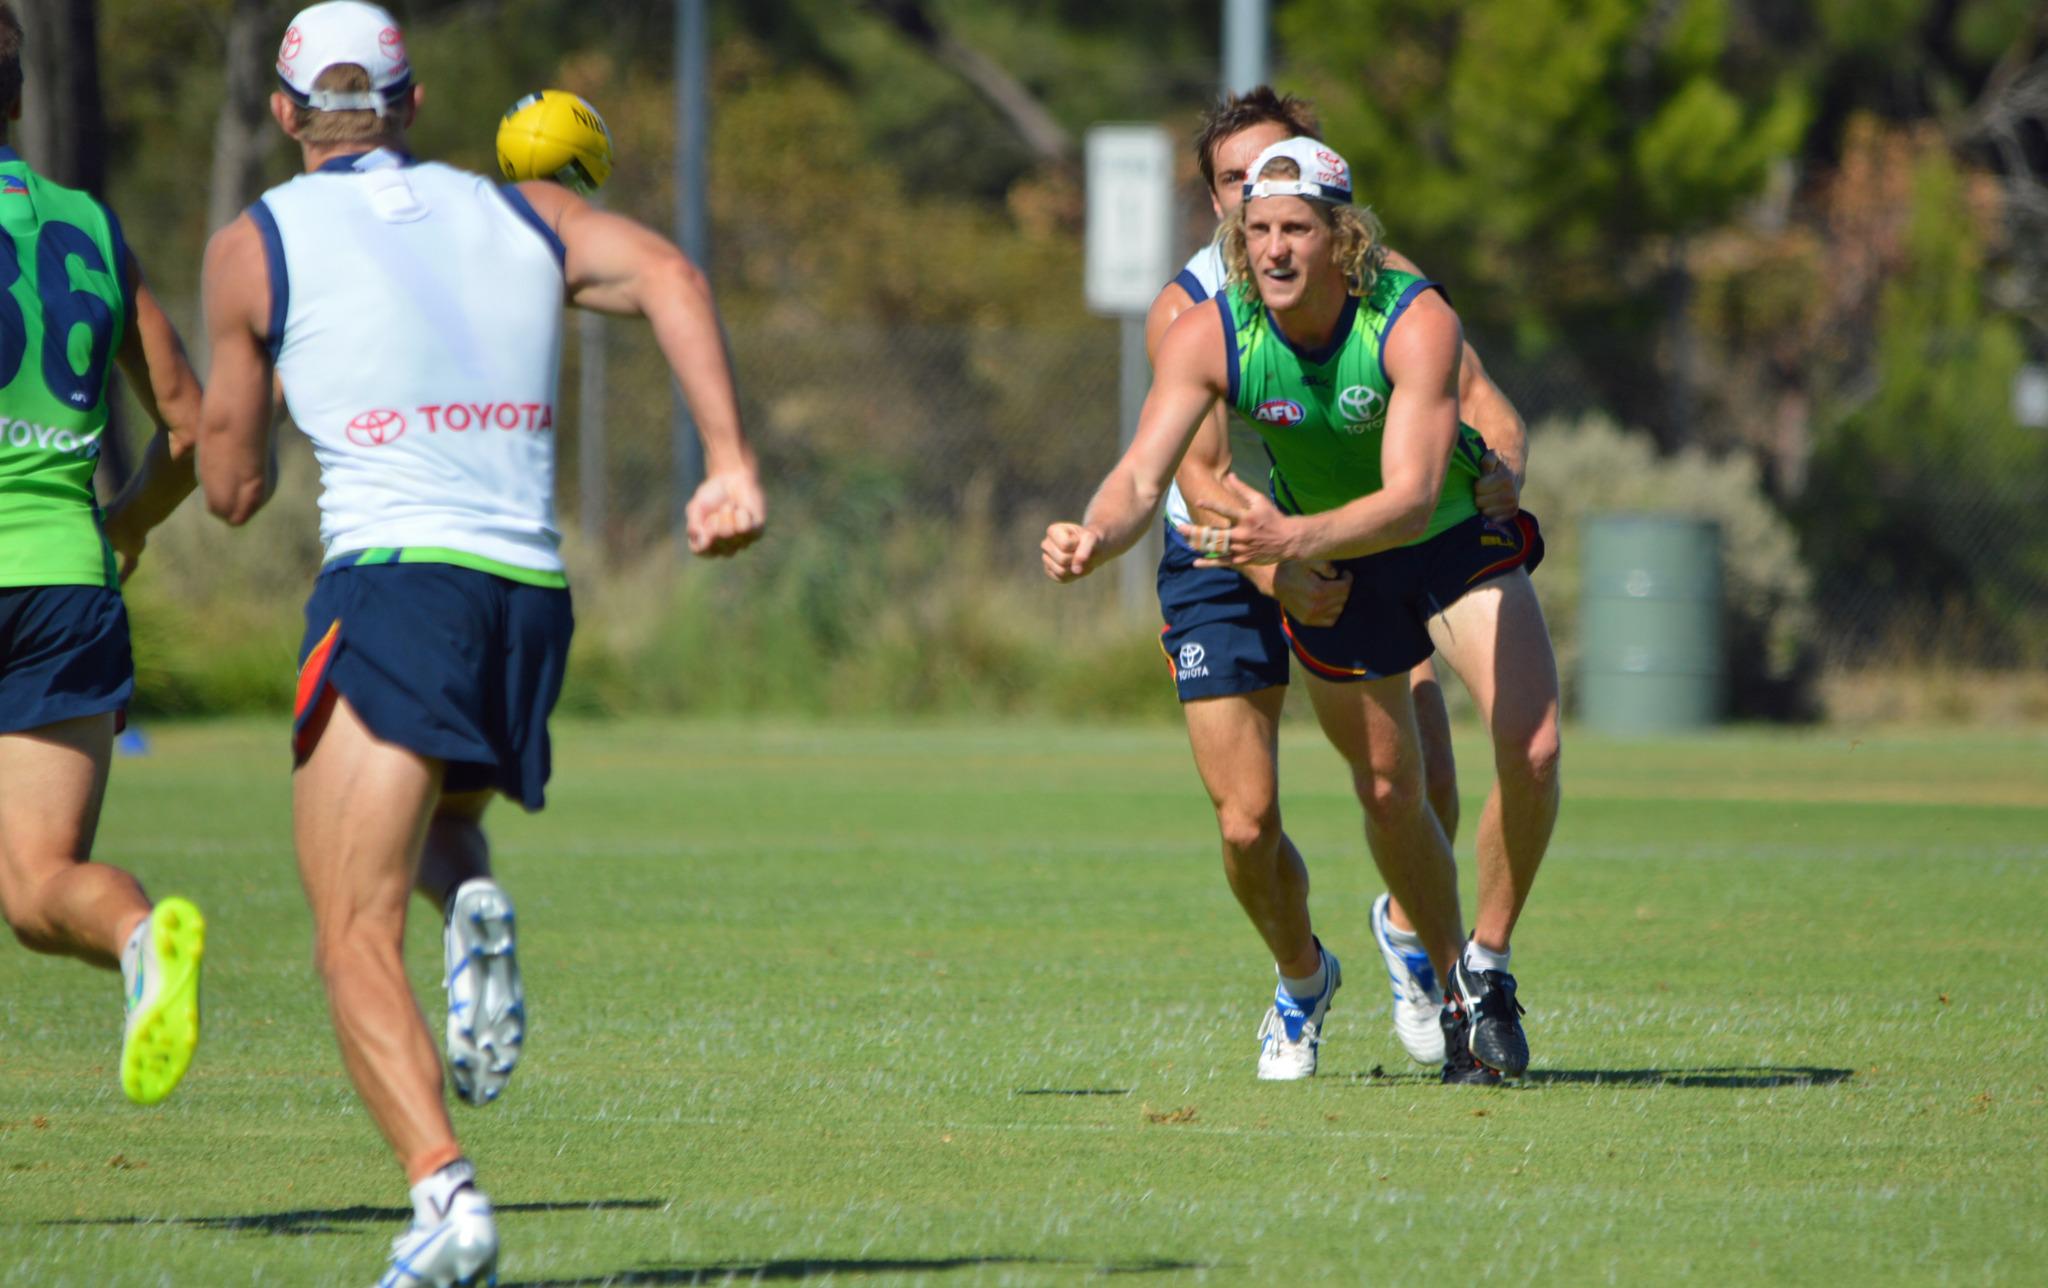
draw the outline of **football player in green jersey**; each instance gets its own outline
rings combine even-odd
[[[1336,624],[1319,628],[1291,619],[1285,625],[1326,734],[1351,766],[1376,863],[1446,984],[1444,1081],[1482,1082],[1523,1072],[1529,1057],[1507,959],[1508,939],[1548,842],[1557,811],[1558,701],[1554,656],[1527,573],[1542,557],[1540,529],[1526,512],[1504,525],[1478,514],[1471,487],[1484,468],[1486,444],[1459,419],[1460,324],[1433,283],[1387,268],[1375,221],[1352,205],[1348,164],[1316,139],[1295,138],[1268,147],[1249,167],[1243,205],[1226,223],[1223,245],[1232,283],[1215,308],[1195,309],[1175,322],[1160,346],[1154,383],[1132,445],[1099,489],[1081,523],[1051,524],[1040,550],[1049,575],[1062,582],[1082,576],[1129,547],[1151,517],[1189,441],[1218,398],[1257,427],[1274,457],[1275,502],[1231,479],[1224,526],[1185,524],[1180,531],[1211,567],[1332,559],[1354,584]],[[1449,843],[1426,801],[1408,670],[1438,648],[1469,687],[1495,741],[1497,782],[1481,821],[1478,846],[1483,901],[1471,941],[1463,940]]]
[[[129,1098],[147,1105],[168,1096],[188,1068],[198,1036],[198,975],[205,923],[189,901],[171,897],[153,906],[132,874],[90,858],[118,722],[134,686],[128,627],[118,585],[141,553],[146,534],[194,488],[192,448],[201,394],[177,336],[145,284],[111,213],[94,198],[38,176],[6,144],[6,124],[20,117],[22,28],[10,4],[0,2],[0,353],[0,907],[16,937],[31,949],[122,970],[128,1015],[118,1078]],[[92,480],[107,423],[110,364],[118,363],[157,428],[137,475],[104,515],[95,502]]]
[[[1324,561],[1214,569],[1197,568],[1195,552],[1174,532],[1168,536],[1158,575],[1165,651],[1177,664],[1184,655],[1198,659],[1196,667],[1176,666],[1175,675],[1196,767],[1214,805],[1229,884],[1275,958],[1279,980],[1271,1010],[1261,1025],[1258,1076],[1267,1081],[1313,1076],[1327,1012],[1340,977],[1335,956],[1320,949],[1308,915],[1308,867],[1282,827],[1278,798],[1277,734],[1287,686],[1289,645],[1280,613],[1316,627],[1334,624],[1348,596],[1352,579]],[[1314,109],[1305,101],[1263,85],[1220,99],[1205,116],[1195,142],[1196,159],[1219,221],[1239,208],[1247,168],[1266,147],[1291,137],[1319,134]],[[1383,893],[1373,902],[1370,923],[1392,986],[1393,1028],[1411,1059],[1437,1067],[1445,1058],[1438,979],[1397,901]],[[1493,449],[1492,467],[1473,487],[1482,512],[1505,522],[1514,516],[1526,456],[1526,433],[1519,413],[1492,381],[1468,343],[1460,365],[1460,412]],[[1447,838],[1455,839],[1460,813],[1449,718],[1435,667],[1426,659],[1410,672],[1427,794]],[[1170,497],[1168,520],[1236,505],[1222,481],[1233,469],[1225,412],[1215,407],[1196,434],[1174,477],[1187,512],[1176,511]],[[1161,290],[1146,318],[1149,357],[1178,317],[1225,289],[1220,247],[1210,244]],[[1419,277],[1422,271],[1390,248],[1387,264]]]

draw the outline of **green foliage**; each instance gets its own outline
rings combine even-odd
[[[2048,632],[2048,515],[2041,481],[2048,476],[2048,437],[2015,424],[2010,406],[2013,381],[2025,355],[2015,326],[1985,301],[1981,245],[1962,175],[1944,151],[1925,152],[1915,172],[1905,271],[1884,286],[1879,307],[1875,390],[1824,428],[1816,448],[1814,480],[1800,507],[1810,560],[1824,581],[1871,587],[1886,597],[1891,621],[1961,614],[1939,638],[1913,641],[1917,648],[1938,656],[1957,650],[1987,651],[2001,659],[2039,662]],[[1862,641],[1896,647],[1900,640]]]
[[[1611,421],[1593,416],[1577,422],[1545,422],[1532,431],[1532,464],[1524,502],[1543,524],[1547,559],[1532,579],[1542,599],[1567,688],[1576,680],[1581,572],[1581,527],[1588,516],[1605,512],[1666,512],[1716,520],[1722,535],[1724,665],[1733,715],[1782,715],[1809,713],[1814,623],[1810,605],[1811,580],[1800,560],[1797,535],[1764,492],[1756,462],[1746,455],[1712,456],[1696,447],[1662,458],[1646,435],[1625,433]]]

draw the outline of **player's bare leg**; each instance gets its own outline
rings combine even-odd
[[[466,880],[492,877],[489,841],[481,826],[482,815],[497,794],[492,790],[441,795],[428,823],[415,885],[419,894],[434,903],[437,908],[442,908]]]
[[[1301,856],[1282,829],[1277,796],[1277,728],[1286,690],[1281,685],[1246,694],[1197,699],[1183,704],[1196,765],[1215,807],[1227,881],[1274,958],[1279,982],[1259,1029],[1258,1077],[1263,1080],[1298,1080],[1315,1074],[1325,1017],[1341,981],[1341,964],[1318,945],[1308,912],[1308,872]]]
[[[109,768],[116,719],[111,712],[64,721],[23,732],[0,734],[0,904],[17,939],[36,952],[77,957],[102,968],[115,968],[123,945],[151,909],[137,879],[121,869],[90,860]]]
[[[441,1064],[405,975],[402,950],[407,903],[441,779],[441,764],[375,738],[344,698],[330,691],[310,755],[294,775],[294,828],[301,875],[314,921],[316,961],[325,985],[343,1062],[371,1116],[406,1169],[409,1182],[418,1183],[462,1155],[443,1101]]]
[[[1308,910],[1309,877],[1304,861],[1283,831],[1277,797],[1277,756],[1278,722],[1286,690],[1277,686],[1247,694],[1193,700],[1183,704],[1196,766],[1214,806],[1221,840],[1225,873],[1232,892],[1267,945],[1282,975],[1300,977],[1312,974],[1320,963]]]
[[[1425,952],[1439,974],[1450,966],[1462,941],[1455,870],[1449,841],[1427,801],[1415,708],[1406,677],[1337,684],[1309,675],[1305,682],[1325,735],[1351,768],[1354,787],[1365,813],[1366,838],[1382,879],[1407,910]]]
[[[416,888],[444,916],[444,981],[448,1004],[445,1035],[448,1070],[457,1093],[470,1104],[488,1104],[501,1095],[522,1054],[526,1018],[522,978],[517,965],[514,909],[510,897],[492,876],[488,841],[480,818],[497,793],[485,790],[442,796],[429,823]]]
[[[1441,977],[1431,965],[1399,901],[1387,893],[1376,898],[1371,911],[1371,929],[1389,978],[1393,1029],[1410,1058],[1423,1065],[1441,1066],[1446,1050],[1441,1014],[1444,998]],[[1409,673],[1409,686],[1415,709],[1428,802],[1448,841],[1454,841],[1460,813],[1449,717],[1440,680],[1431,661],[1426,659]]]
[[[19,941],[37,952],[76,957],[98,966],[121,969],[127,1012],[118,1076],[124,1091],[136,1103],[155,1104],[177,1087],[188,1069],[199,1039],[199,979],[204,950],[204,919],[187,900],[173,898],[154,910],[136,879],[122,869],[89,860],[107,780],[116,717],[108,712],[0,736],[0,906]]]
[[[1515,979],[1509,968],[1510,939],[1552,835],[1559,807],[1559,690],[1553,653],[1541,609],[1526,573],[1518,569],[1470,591],[1429,622],[1433,641],[1472,693],[1494,743],[1496,780],[1482,813],[1477,834],[1479,909],[1472,937],[1447,989],[1470,1018],[1470,1053],[1479,1063],[1512,1076],[1525,1070],[1529,1057]]]
[[[1551,643],[1533,587],[1526,574],[1518,570],[1473,589],[1428,623],[1436,646],[1468,686],[1494,744],[1496,781],[1484,807],[1476,835],[1479,899],[1472,938],[1486,950],[1505,951],[1550,841],[1560,806],[1559,686]]]

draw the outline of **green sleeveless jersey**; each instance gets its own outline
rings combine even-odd
[[[1391,386],[1381,359],[1384,337],[1413,300],[1436,285],[1412,274],[1383,269],[1367,297],[1349,299],[1330,342],[1318,353],[1300,350],[1280,332],[1252,283],[1232,283],[1218,298],[1228,345],[1230,407],[1258,431],[1273,462],[1273,491],[1278,505],[1294,514],[1332,510],[1382,488],[1381,450]],[[1439,499],[1421,542],[1478,513],[1472,490],[1486,446],[1476,431],[1461,422]]]
[[[122,341],[126,312],[125,248],[112,214],[90,196],[36,176],[12,150],[0,146],[0,587],[118,584],[113,557],[101,533],[92,480],[109,414],[107,396],[111,360]]]

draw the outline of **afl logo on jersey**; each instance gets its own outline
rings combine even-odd
[[[352,443],[365,448],[379,447],[394,441],[405,433],[406,421],[403,415],[393,410],[373,410],[355,416],[346,426],[346,435]]]
[[[1306,417],[1306,411],[1300,403],[1285,399],[1275,399],[1263,402],[1253,412],[1253,418],[1263,423],[1284,427],[1299,425]]]

